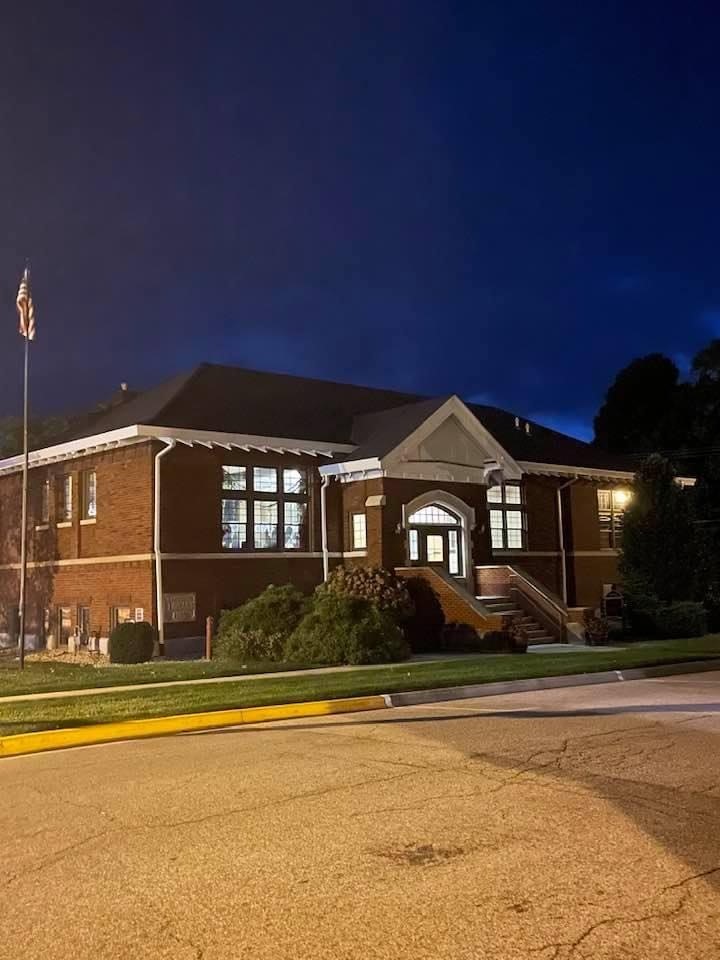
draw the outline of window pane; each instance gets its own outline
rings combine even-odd
[[[408,522],[412,524],[422,524],[457,525],[459,522],[458,518],[437,505],[430,505],[419,510],[409,517]]]
[[[96,494],[96,475],[95,471],[88,471],[83,474],[83,517],[86,519],[95,518],[97,513]]]
[[[287,502],[284,506],[284,547],[288,549],[300,549],[302,545],[307,506],[303,503]]]
[[[247,519],[247,501],[243,500],[230,500],[222,499],[222,520],[225,521],[246,523]]]
[[[458,538],[458,534],[456,530],[450,530],[448,533],[448,559],[449,573],[452,575],[459,575],[459,561]]]
[[[521,511],[509,510],[506,513],[506,520],[508,529],[515,529],[522,530],[522,515]]]
[[[428,535],[426,539],[427,555],[428,562],[433,562],[438,563],[443,561],[444,555],[444,544],[443,537],[438,535]]]
[[[409,530],[409,554],[410,560],[419,560],[419,532],[416,530]]]
[[[509,549],[522,549],[522,530],[518,529],[507,529],[507,545]]]
[[[489,512],[490,514],[490,523],[491,529],[497,529],[501,530],[503,527],[503,511],[491,509]]]
[[[253,472],[253,478],[254,490],[260,492],[277,492],[277,470],[274,468],[254,467]]]
[[[57,520],[61,522],[72,519],[72,476],[64,476],[59,479],[57,499]]]
[[[499,485],[489,486],[487,492],[487,502],[498,503],[502,502],[502,487]]]
[[[307,486],[306,481],[306,470],[298,468],[292,468],[283,470],[283,490],[285,493],[298,495],[306,493]]]
[[[278,505],[277,501],[256,501],[254,507],[254,518],[256,524],[262,523],[273,524],[277,523],[278,519]]]
[[[352,519],[353,531],[353,549],[366,549],[367,545],[366,530],[366,518],[365,514],[354,514]]]
[[[247,525],[244,523],[228,522],[224,522],[222,526],[222,546],[226,549],[243,549],[247,543]]]
[[[607,490],[598,490],[597,493],[599,510],[609,511],[611,508],[611,491]]]
[[[511,504],[521,504],[521,489],[519,485],[505,485],[505,502]]]
[[[501,528],[491,528],[491,540],[492,548],[497,549],[503,549],[504,546],[503,531]]]
[[[246,468],[242,466],[224,465],[222,468],[222,486],[224,490],[245,490],[247,485],[246,474]]]
[[[47,523],[49,519],[49,499],[50,485],[49,480],[45,480],[42,485],[41,490],[41,495],[40,518],[42,523]]]
[[[276,549],[278,537],[278,525],[261,523],[256,522],[254,526],[254,544],[256,549]]]

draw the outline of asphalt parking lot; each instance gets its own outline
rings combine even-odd
[[[508,958],[622,960],[720,958],[720,672],[531,693],[85,748],[0,761],[3,854],[0,860],[0,958],[171,958],[195,960],[226,958]]]

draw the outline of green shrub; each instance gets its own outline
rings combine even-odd
[[[337,567],[331,573],[326,584],[318,588],[320,592],[328,592],[340,596],[367,600],[372,602],[381,610],[393,615],[398,623],[413,615],[413,607],[409,592],[405,581],[387,569],[376,567],[367,568],[359,567],[353,568]]]
[[[314,603],[285,646],[285,659],[297,662],[332,664],[361,664],[391,662],[406,659],[410,651],[402,632],[392,615],[368,600],[341,595],[322,589],[316,593]]]
[[[429,583],[420,576],[406,580],[406,588],[413,607],[413,612],[401,624],[405,636],[413,652],[422,652],[446,649],[443,642],[443,628],[445,624],[445,616],[438,597]]]
[[[690,601],[680,601],[659,608],[656,621],[656,629],[658,634],[664,638],[675,639],[703,636],[707,630],[707,615],[703,604]]]
[[[446,652],[468,653],[483,652],[483,640],[476,629],[469,624],[458,622],[449,622],[442,628],[442,650]]]
[[[223,611],[219,621],[215,650],[217,657],[234,661],[275,661],[283,658],[285,644],[302,619],[310,603],[309,599],[294,586],[289,584],[282,586],[268,586],[261,594],[235,609]]]
[[[109,637],[108,652],[110,662],[127,664],[147,662],[152,659],[158,632],[149,622],[142,622],[127,622],[120,624],[114,628]]]

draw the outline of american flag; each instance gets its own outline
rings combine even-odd
[[[25,268],[18,291],[16,301],[19,317],[19,333],[30,341],[34,340],[36,331],[34,307],[30,291],[30,281],[28,268]]]

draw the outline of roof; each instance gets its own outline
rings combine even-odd
[[[311,439],[347,444],[354,443],[359,447],[344,460],[383,456],[395,447],[448,399],[336,382],[204,363],[187,373],[172,378],[117,405],[79,418],[63,440],[73,440],[138,424],[261,436]],[[522,418],[516,427],[516,415],[496,407],[469,403],[465,405],[516,461],[615,470],[634,471],[630,460],[603,452],[589,444]],[[525,430],[525,422],[531,423],[529,435]]]

